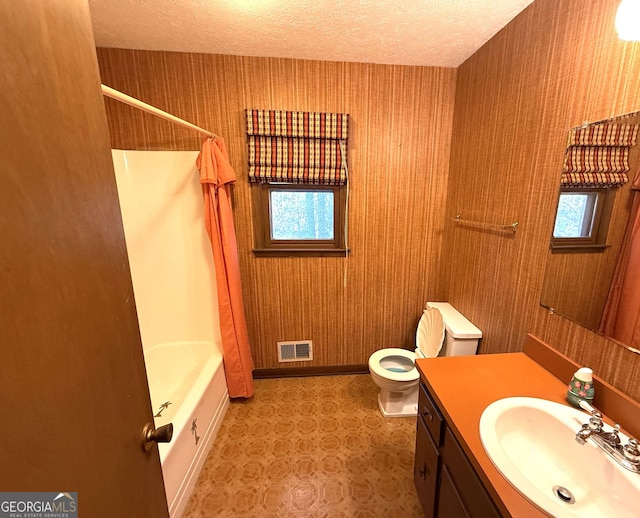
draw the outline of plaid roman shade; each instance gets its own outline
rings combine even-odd
[[[575,128],[570,131],[568,145],[565,156],[561,182],[562,187],[615,187],[625,184],[628,180],[627,173],[629,169],[629,147],[635,144],[638,131],[638,125],[632,124],[618,124],[604,123],[590,125],[585,127]]]
[[[262,183],[273,182],[325,185],[344,185],[347,180],[347,154],[348,114],[295,112],[272,110],[245,110],[247,129],[249,173],[249,181]]]

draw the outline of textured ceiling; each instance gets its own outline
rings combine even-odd
[[[457,67],[462,63],[528,5],[534,0],[89,0],[97,46],[122,48],[306,59],[431,66]]]

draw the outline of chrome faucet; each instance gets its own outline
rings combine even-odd
[[[582,425],[581,429],[575,434],[576,441],[580,444],[584,444],[590,438],[602,449],[621,465],[627,469],[636,473],[640,473],[640,451],[638,441],[634,438],[630,438],[626,445],[622,446],[619,434],[620,425],[616,423],[610,432],[606,432],[603,427],[602,415],[594,409],[590,411],[591,415],[588,422]]]

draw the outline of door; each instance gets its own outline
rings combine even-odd
[[[25,1],[0,3],[0,209],[0,491],[77,492],[79,516],[101,517],[130,516],[154,518],[168,516],[157,445],[146,454],[141,447],[142,426],[153,420],[115,182],[87,0],[57,2]]]

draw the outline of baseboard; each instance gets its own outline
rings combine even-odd
[[[253,378],[258,379],[296,377],[319,376],[332,375],[364,374],[368,374],[369,370],[367,365],[360,365],[319,366],[309,367],[276,368],[270,369],[255,369],[253,372]]]

